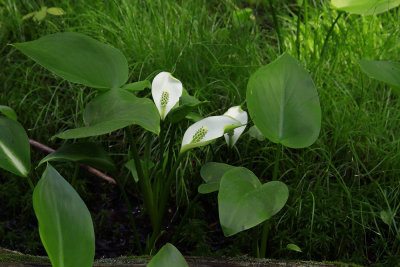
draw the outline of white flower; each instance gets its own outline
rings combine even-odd
[[[182,94],[182,83],[171,75],[169,72],[161,72],[156,75],[152,82],[152,96],[157,108],[159,111],[162,120],[164,120],[170,110],[175,106],[179,99]]]
[[[239,121],[243,126],[236,128],[229,132],[224,134],[225,139],[229,147],[233,147],[233,146],[237,141],[245,129],[248,121],[248,117],[247,112],[242,110],[240,106],[234,106],[229,109],[225,114],[224,112],[224,116],[228,116]]]
[[[239,121],[231,117],[227,116],[212,116],[201,120],[195,123],[188,128],[185,133],[183,139],[181,149],[181,153],[195,147],[204,146],[210,143],[214,140],[224,135],[223,134],[243,125]]]

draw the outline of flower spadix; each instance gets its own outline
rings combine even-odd
[[[186,131],[184,135],[180,152],[182,153],[192,148],[197,147],[204,146],[210,143],[214,140],[222,136],[226,133],[243,125],[239,121],[231,117],[227,116],[212,116],[201,120],[195,123],[189,127]]]
[[[243,125],[245,125],[234,129],[229,132],[224,134],[225,139],[229,147],[233,147],[233,146],[237,141],[245,129],[248,121],[248,117],[247,112],[242,110],[240,106],[234,106],[229,109],[225,114],[224,112],[224,116],[228,116],[237,120]]]
[[[159,111],[162,120],[164,120],[170,110],[175,106],[179,99],[182,94],[182,84],[179,80],[175,78],[168,72],[161,72],[156,75],[152,82],[152,96],[157,108]]]

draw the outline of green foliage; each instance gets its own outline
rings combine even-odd
[[[31,165],[30,158],[30,149],[29,140],[27,135],[24,129],[19,122],[5,117],[0,117],[0,167],[15,174],[23,177],[27,177],[29,173]]]
[[[113,89],[101,94],[92,100],[86,107],[84,113],[84,120],[87,126],[65,131],[54,136],[56,137],[66,139],[81,138],[100,135],[112,132],[125,127],[136,124],[154,133],[158,134],[160,129],[159,122],[160,121],[158,112],[153,102],[146,98],[138,98],[131,93],[122,89]]]
[[[54,7],[48,8],[45,6],[44,6],[38,11],[36,11],[29,13],[22,17],[22,20],[30,19],[31,18],[35,21],[40,22],[45,19],[47,14],[53,15],[56,16],[61,16],[66,14],[62,8]]]
[[[186,261],[182,255],[176,247],[169,243],[165,244],[160,250],[152,259],[147,265],[147,267],[159,267],[170,266],[183,267],[187,267],[188,265]]]
[[[297,61],[286,53],[267,66],[262,67],[251,76],[248,83],[247,92],[247,103],[250,115],[258,129],[262,132],[262,134],[273,142],[282,144],[291,148],[303,148],[309,146],[314,143],[319,134],[321,125],[321,110],[319,102],[318,94],[313,81],[305,69],[301,67]]]
[[[208,162],[202,166],[201,171],[200,169],[200,174],[205,183],[206,184],[201,184],[198,188],[198,192],[202,194],[206,194],[220,190],[219,189],[221,179],[226,172],[231,169],[236,167],[227,164],[214,162]]]
[[[119,50],[109,45],[104,44],[85,35],[78,33],[63,32],[45,36],[34,41],[13,44],[17,49],[34,60],[39,64],[54,73],[69,81],[85,85],[90,87],[107,89],[120,87],[127,81],[128,75],[128,67],[126,58]]]
[[[387,11],[400,5],[400,0],[332,0],[332,6],[340,10],[355,14],[368,15],[373,15],[382,13]]]
[[[51,262],[54,267],[92,266],[94,258],[95,243],[94,242],[94,231],[91,216],[85,204],[76,192],[60,174],[50,165],[48,165],[36,187],[33,194],[33,206],[38,219],[40,236]]]
[[[90,142],[77,142],[79,143],[67,144],[63,145],[58,149],[41,160],[38,165],[42,164],[49,161],[70,161],[74,162],[83,163],[99,169],[106,170],[115,170],[115,166],[113,161],[103,148],[98,144]]]
[[[400,94],[400,63],[397,62],[379,61],[359,60],[359,64],[364,72],[370,77],[386,83],[390,85]]]
[[[225,236],[230,236],[253,227],[267,220],[281,210],[287,201],[289,193],[287,186],[283,183],[278,181],[274,181],[262,184],[256,176],[248,169],[241,167],[237,167],[228,171],[223,175],[220,183],[220,187],[218,195],[218,207],[221,226]]]
[[[122,87],[124,89],[128,91],[134,92],[138,92],[143,90],[147,88],[151,89],[151,85],[150,81],[146,80],[142,81],[127,84]]]
[[[1,105],[0,106],[0,113],[1,113],[10,119],[17,121],[17,115],[13,109],[7,106]]]

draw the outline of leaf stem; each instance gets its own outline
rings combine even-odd
[[[80,164],[77,162],[76,161],[73,175],[71,182],[72,187],[76,188],[75,187],[75,186],[77,178],[79,171]]]
[[[279,54],[280,53],[282,53],[284,49],[284,46],[282,38],[279,23],[276,14],[275,9],[272,2],[274,1],[272,0],[268,0],[269,6],[271,10],[272,15],[275,27],[278,39]]]
[[[28,181],[28,183],[32,191],[34,191],[35,186],[34,185],[30,177],[28,176],[26,177]]]
[[[266,220],[263,224],[262,234],[261,239],[260,258],[265,258],[266,254],[266,248],[268,236],[270,228],[270,224],[269,220]],[[276,181],[278,176],[280,158],[281,156],[282,146],[279,144],[275,153],[275,157],[274,168],[273,172],[272,181]]]
[[[334,27],[337,23],[339,19],[342,15],[345,12],[340,12],[334,21],[331,25],[331,26],[328,31],[324,41],[322,49],[321,48],[320,61],[324,60],[323,59],[324,55],[328,41],[333,31]]]

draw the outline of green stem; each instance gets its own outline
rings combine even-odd
[[[162,172],[163,175],[164,173],[164,153],[165,147],[164,149],[165,143],[165,130],[164,121],[161,121],[160,126],[160,135],[159,133],[160,147],[159,156],[160,164]]]
[[[266,248],[268,236],[270,228],[270,224],[269,220],[266,220],[263,225],[263,227],[261,241],[260,258],[265,258],[266,254]],[[272,179],[274,181],[276,181],[278,176],[279,166],[280,158],[281,156],[282,146],[280,145],[279,144],[275,153],[275,158],[273,174]]]
[[[133,213],[133,210],[123,186],[119,180],[120,179],[115,178],[115,180],[123,196],[125,203],[127,207],[131,226],[133,231],[134,238],[140,254],[143,254],[143,251],[139,237],[136,225],[135,220],[132,213]]]
[[[152,190],[150,182],[147,176],[144,176],[142,167],[137,148],[135,143],[133,139],[133,135],[132,131],[129,127],[125,127],[126,133],[130,146],[131,154],[134,160],[139,180],[139,184],[144,198],[144,204],[145,208],[149,215],[151,223],[152,223],[153,229],[156,227],[157,218],[156,216],[157,212],[155,209]]]
[[[77,178],[79,171],[80,165],[79,163],[75,163],[75,166],[73,176],[71,182],[72,187],[76,188],[75,187]]]
[[[189,214],[193,208],[194,205],[197,201],[200,196],[200,195],[198,192],[197,194],[193,200],[191,201],[190,201],[189,205],[186,210],[181,220],[179,225],[178,226],[176,231],[173,236],[172,241],[173,244],[176,243],[178,236],[179,232],[180,233],[183,226],[186,221],[186,219]]]
[[[30,177],[28,176],[26,177],[28,181],[28,183],[32,191],[34,191],[35,186],[34,185]]]
[[[261,258],[265,258],[266,254],[266,248],[268,236],[269,231],[270,227],[270,223],[269,220],[268,220],[263,223],[263,227],[261,240],[260,257]]]
[[[151,133],[147,133],[146,138],[145,150],[144,154],[145,160],[145,165],[144,174],[146,177],[150,177],[149,172],[149,164],[151,156]]]
[[[335,20],[332,24],[328,31],[328,32],[325,38],[323,46],[321,50],[320,59],[322,61],[328,41],[333,31],[334,26],[338,23],[337,22],[344,12],[340,12]]]
[[[279,54],[280,52],[281,54],[284,49],[284,45],[282,39],[279,23],[276,14],[275,9],[272,2],[274,1],[272,0],[268,0],[269,6],[270,7],[273,18],[274,23],[278,39]]]

